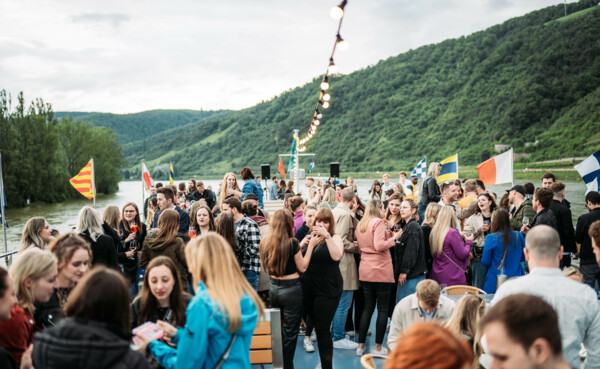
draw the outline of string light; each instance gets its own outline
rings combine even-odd
[[[347,3],[347,0],[343,0],[338,6],[331,8],[330,13],[330,15],[333,19],[338,20],[342,18],[344,14],[344,8]]]
[[[347,50],[349,46],[348,42],[343,39],[340,34],[341,27],[344,15],[345,15],[345,7],[347,4],[347,0],[343,0],[338,6],[334,7],[330,11],[330,16],[339,21],[335,40],[327,69],[323,79],[319,86],[321,91],[317,100],[317,106],[313,115],[311,125],[305,137],[301,139],[296,136],[294,137],[299,144],[297,148],[298,152],[304,152],[306,149],[306,144],[316,135],[317,127],[321,124],[322,114],[319,110],[319,105],[324,109],[328,109],[330,105],[331,95],[326,92],[330,86],[328,78],[329,74],[336,74],[338,70],[336,65],[334,62],[334,55],[337,48],[343,51]]]

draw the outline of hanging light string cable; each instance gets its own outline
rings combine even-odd
[[[298,151],[301,152],[305,151],[307,142],[316,135],[317,128],[321,122],[322,114],[319,110],[320,106],[323,109],[328,109],[330,105],[331,96],[327,91],[329,88],[329,84],[328,75],[337,73],[337,67],[334,62],[334,56],[338,46],[341,51],[345,51],[348,47],[348,43],[341,37],[340,32],[344,15],[344,9],[347,4],[347,0],[343,0],[338,6],[334,7],[330,10],[331,17],[335,19],[339,19],[335,42],[329,59],[329,63],[323,79],[320,85],[320,93],[312,119],[311,125],[306,135],[301,140],[299,137],[295,137],[298,143]]]

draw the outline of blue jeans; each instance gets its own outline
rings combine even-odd
[[[332,327],[332,331],[333,341],[337,341],[345,338],[346,333],[345,326],[347,318],[349,307],[351,306],[354,290],[344,290],[341,295],[339,303],[333,319]]]
[[[243,273],[247,280],[254,289],[256,291],[257,291],[259,280],[259,274],[251,270],[243,270]]]
[[[583,276],[583,282],[596,290],[597,294],[599,291],[600,281],[598,278],[600,271],[600,267],[596,264],[585,264],[580,266],[580,270]]]
[[[425,217],[426,207],[428,206],[420,204],[419,203],[417,212],[419,216],[419,222],[418,220],[419,225],[421,225]]]
[[[410,295],[416,293],[416,287],[419,282],[426,279],[425,275],[419,277],[411,279],[407,279],[404,285],[402,286],[401,287],[398,283],[396,298],[396,304],[402,299],[405,297]]]
[[[483,265],[480,260],[471,259],[470,263],[469,268],[471,268],[472,274],[472,285],[482,290],[484,286],[488,268]]]

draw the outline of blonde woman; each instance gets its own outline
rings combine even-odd
[[[220,211],[223,201],[230,196],[234,196],[241,199],[242,192],[239,186],[236,175],[231,172],[228,173],[226,173],[220,186],[220,191],[218,203],[218,208]]]
[[[140,351],[146,352],[146,346],[149,353],[157,359],[161,366],[168,369],[180,367],[183,362],[187,367],[210,368],[220,367],[225,368],[251,368],[248,354],[252,337],[258,318],[262,313],[264,307],[260,299],[241,271],[230,245],[218,234],[211,232],[191,240],[186,249],[186,257],[191,270],[196,293],[189,305],[187,312],[188,318],[185,327],[178,329],[162,321],[157,322],[177,349],[157,340],[150,341],[142,336],[136,336],[140,343]]]
[[[354,181],[354,178],[350,176],[346,180],[346,185],[349,187],[353,188],[354,193],[356,194],[357,192],[357,187]]]
[[[120,270],[117,259],[117,246],[112,238],[104,233],[102,225],[102,221],[96,210],[89,206],[84,206],[79,213],[77,231],[81,237],[90,244],[92,252],[92,265],[102,264],[113,269]]]
[[[424,238],[425,248],[424,246],[427,270],[431,272],[433,260],[431,253],[431,249],[429,240],[430,238],[431,231],[436,222],[437,217],[440,210],[442,206],[438,203],[430,203],[427,207],[425,214],[425,218],[422,223],[421,227],[423,232]]]
[[[430,236],[430,244],[433,260],[430,278],[436,281],[441,285],[451,286],[454,285],[467,285],[465,273],[469,261],[468,256],[471,249],[473,238],[472,234],[465,235],[466,239],[465,243],[456,227],[457,221],[455,209],[451,206],[443,206],[438,216],[436,223],[432,229]]]
[[[36,324],[39,330],[52,327],[65,317],[64,309],[67,302],[72,291],[76,285],[88,271],[90,267],[92,254],[89,244],[82,238],[73,233],[68,233],[59,237],[51,243],[48,249],[51,253],[55,255],[58,261],[57,266],[58,271],[57,282],[57,287],[48,302],[35,304],[36,310],[34,315]]]
[[[482,349],[479,343],[481,334],[478,328],[479,322],[486,310],[486,303],[482,298],[476,295],[471,295],[467,294],[458,301],[455,307],[452,315],[443,325],[458,337],[461,337],[468,342],[474,355],[473,368],[479,368],[479,358],[482,352]]]
[[[105,208],[102,214],[102,220],[108,224],[113,230],[118,231],[119,224],[120,220],[120,212],[118,207],[113,205],[110,205]]]
[[[436,203],[441,200],[441,193],[439,185],[437,183],[437,179],[441,171],[442,167],[441,163],[436,162],[432,162],[429,167],[427,175],[423,181],[421,191],[421,198],[419,202],[418,214],[421,219],[423,219],[425,214],[426,209],[429,203],[435,202]]]
[[[51,230],[46,220],[41,217],[34,217],[28,220],[23,230],[21,241],[20,253],[32,247],[35,247],[41,249],[45,249],[47,246],[53,239],[51,235]]]
[[[330,210],[331,210],[337,206],[337,196],[335,191],[333,187],[329,187],[325,190],[324,194],[323,199],[320,205],[319,204],[319,208],[326,208]]]
[[[10,320],[0,322],[0,346],[7,350],[14,358],[17,364],[20,364],[22,356],[33,341],[35,328],[35,322],[33,317],[36,302],[41,303],[49,301],[58,285],[57,280],[58,271],[56,257],[48,251],[43,251],[37,248],[32,248],[23,252],[12,265],[10,269],[10,275],[14,280],[15,292],[18,302],[12,309]]]
[[[179,227],[179,213],[175,210],[167,209],[161,212],[158,221],[158,232],[154,235],[148,236],[145,240],[142,250],[140,260],[140,267],[144,270],[153,258],[163,255],[169,257],[174,262],[177,267],[181,281],[183,286],[187,286],[188,273],[184,251],[185,244],[182,238],[178,236],[177,231]]]

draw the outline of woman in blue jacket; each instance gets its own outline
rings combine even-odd
[[[196,286],[196,293],[187,308],[186,327],[178,329],[165,322],[160,321],[156,322],[164,331],[166,338],[178,347],[174,348],[157,340],[150,341],[145,337],[137,336],[141,351],[147,350],[165,368],[214,368],[222,361],[221,368],[252,368],[249,359],[250,345],[258,317],[263,314],[263,303],[242,273],[232,249],[224,238],[216,233],[210,232],[192,240],[186,247],[186,258]]]
[[[504,209],[500,208],[493,212],[491,221],[490,234],[486,237],[481,262],[484,266],[488,267],[484,285],[484,290],[489,294],[495,293],[497,288],[496,283],[496,275],[505,274],[510,278],[525,275],[521,263],[524,259],[525,240],[523,234],[510,229],[510,221],[508,212]],[[501,266],[503,258],[505,262]]]

